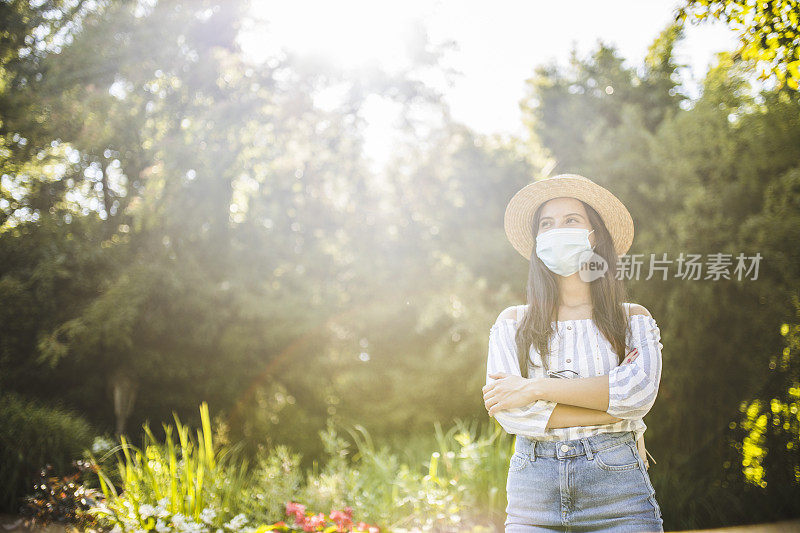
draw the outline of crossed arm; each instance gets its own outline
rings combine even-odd
[[[621,420],[642,418],[651,408],[657,394],[661,371],[661,352],[660,333],[656,324],[647,310],[642,308],[645,312],[633,319],[633,341],[640,353],[634,363],[617,366],[608,374],[585,378],[561,379],[523,379],[519,372],[514,339],[515,321],[502,315],[490,330],[489,360],[487,367],[487,383],[483,390],[487,409],[509,433],[538,436],[548,429],[566,427],[610,424]]]
[[[544,429],[607,424],[618,422],[623,420],[606,412],[609,405],[609,374],[586,378],[556,379],[528,379],[520,393],[532,402],[553,402],[552,411]],[[494,416],[503,412],[492,407],[488,410],[490,415]],[[501,377],[502,373],[493,373],[488,376],[493,379]]]
[[[585,378],[530,380],[530,385],[533,390],[533,396],[543,400],[557,403],[546,427],[547,429],[580,426],[609,424],[624,420],[606,412],[609,405],[609,374]]]

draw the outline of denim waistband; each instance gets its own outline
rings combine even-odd
[[[633,430],[627,431],[601,433],[577,439],[557,441],[544,441],[532,439],[521,435],[516,435],[515,446],[515,451],[529,456],[532,461],[539,457],[549,457],[562,458],[586,455],[591,459],[592,453],[613,446],[626,442],[635,442],[635,434]]]

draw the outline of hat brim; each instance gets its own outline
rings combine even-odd
[[[622,202],[608,190],[585,177],[574,174],[563,174],[536,181],[525,186],[512,197],[507,206],[504,218],[504,227],[508,239],[516,250],[526,259],[530,260],[535,240],[532,227],[535,212],[542,203],[557,197],[572,197],[583,201],[595,209],[602,219],[611,235],[617,255],[624,255],[633,243],[634,229],[632,217]]]

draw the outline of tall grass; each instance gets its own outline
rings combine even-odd
[[[174,414],[178,445],[173,438],[173,427],[164,423],[165,444],[158,442],[146,423],[144,427],[144,442],[141,448],[133,447],[124,435],[120,436],[121,444],[108,453],[117,455],[117,467],[124,493],[120,495],[112,481],[102,468],[97,469],[100,486],[106,499],[105,504],[94,509],[94,514],[105,518],[113,525],[125,529],[149,529],[167,526],[169,519],[188,530],[203,524],[226,528],[236,517],[232,512],[245,494],[250,483],[247,460],[239,458],[239,446],[226,446],[215,449],[207,404],[203,402],[200,407],[202,428],[197,430],[196,438],[190,435],[189,427],[181,423],[178,416]],[[232,525],[241,524],[241,516]]]
[[[351,443],[340,436],[330,419],[325,430],[319,432],[326,453],[322,465],[316,460],[308,473],[299,469],[300,457],[284,446],[260,451],[252,465],[243,457],[242,447],[215,444],[206,403],[200,406],[202,423],[195,436],[174,414],[175,427],[164,424],[165,442],[160,444],[145,423],[142,448],[134,447],[125,436],[120,437],[120,443],[95,464],[115,456],[120,492],[104,467],[97,468],[99,482],[106,501],[90,510],[105,525],[121,530],[168,531],[300,531],[304,525],[307,531],[378,531],[368,525],[375,522],[388,531],[482,532],[496,530],[504,517],[506,470],[514,444],[497,425],[474,421],[468,424],[459,420],[447,432],[437,423],[433,441],[411,443],[415,448],[426,447],[425,460],[414,459],[414,452],[402,454],[385,444],[377,446],[363,426],[348,427]],[[366,521],[350,521],[354,515]]]

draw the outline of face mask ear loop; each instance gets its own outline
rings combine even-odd
[[[587,242],[588,240],[588,236],[595,231],[594,229],[587,233]],[[594,251],[596,244],[593,246],[591,246],[591,249],[594,253]]]

